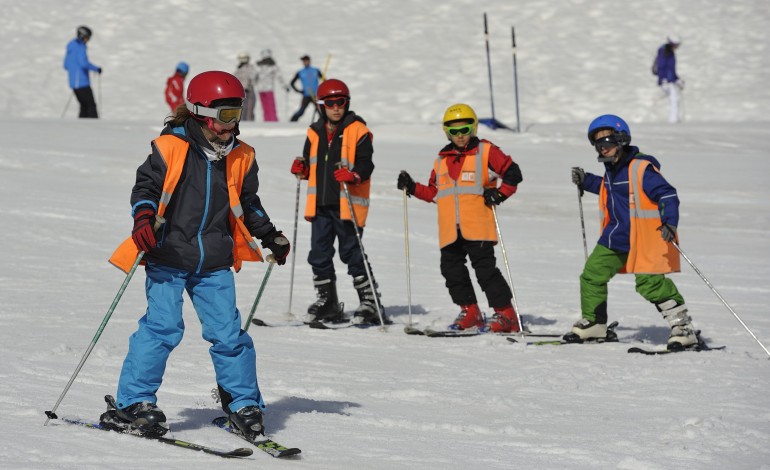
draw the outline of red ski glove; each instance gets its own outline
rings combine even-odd
[[[358,184],[361,180],[360,176],[356,173],[351,171],[346,168],[339,168],[334,173],[334,177],[336,181],[341,183],[343,182],[351,184]]]
[[[293,162],[291,168],[291,173],[299,176],[303,179],[307,177],[308,169],[305,163],[304,159],[297,158]]]
[[[139,211],[134,217],[134,226],[132,232],[132,238],[139,251],[148,252],[156,246],[156,240],[153,228],[153,224],[155,212],[152,208],[147,208]]]

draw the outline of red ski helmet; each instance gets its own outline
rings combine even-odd
[[[240,81],[233,75],[229,73],[221,71],[208,71],[196,75],[189,83],[187,91],[187,108],[194,112],[191,105],[201,105],[205,107],[215,107],[211,104],[220,100],[243,100],[245,97],[245,91]]]
[[[320,84],[317,91],[318,105],[321,115],[325,117],[325,108],[324,101],[328,99],[333,99],[337,101],[340,99],[344,100],[344,110],[346,114],[349,110],[350,106],[350,93],[346,84],[340,80],[336,79],[329,79]]]
[[[340,80],[336,79],[329,79],[320,84],[316,95],[320,99],[324,99],[330,97],[343,97],[350,98],[350,93],[346,84]]]

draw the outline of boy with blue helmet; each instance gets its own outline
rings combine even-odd
[[[631,133],[627,123],[616,115],[602,115],[593,120],[588,128],[588,139],[598,153],[597,160],[605,165],[605,174],[601,176],[586,172],[580,167],[572,167],[572,181],[581,189],[599,195],[599,208],[603,216],[601,235],[580,276],[581,300],[581,318],[563,338],[568,342],[608,339],[607,310],[608,283],[616,273],[635,273],[637,292],[656,306],[671,327],[668,349],[676,350],[694,346],[699,342],[683,298],[673,281],[664,274],[681,270],[679,255],[671,242],[678,242],[677,229],[679,222],[679,200],[675,188],[668,183],[660,172],[660,164],[655,157],[641,153],[638,147],[631,146]]]

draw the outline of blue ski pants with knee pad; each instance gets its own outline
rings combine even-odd
[[[229,268],[203,273],[193,273],[155,264],[148,264],[146,271],[146,291],[148,306],[146,313],[139,321],[139,329],[129,338],[129,350],[123,364],[118,386],[117,405],[122,409],[134,403],[145,401],[156,403],[156,394],[161,384],[169,355],[182,340],[184,329],[182,311],[184,290],[188,293],[202,326],[202,337],[211,344],[210,352],[219,386],[231,396],[230,410],[235,411],[245,406],[257,405],[264,410],[265,406],[257,383],[255,350],[251,337],[241,329],[241,317],[236,305],[234,274]]]

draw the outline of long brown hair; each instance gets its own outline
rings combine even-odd
[[[182,126],[186,120],[193,116],[192,114],[185,104],[181,104],[173,111],[175,112],[167,117],[164,122],[165,125],[170,125],[171,127],[175,127]]]

